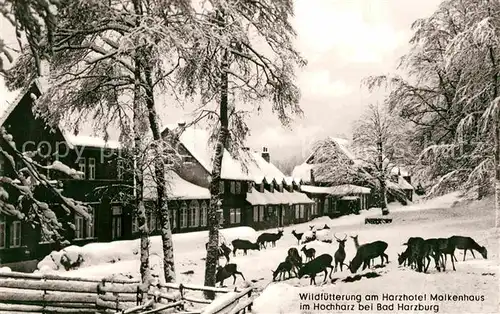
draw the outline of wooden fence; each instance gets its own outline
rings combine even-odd
[[[175,308],[178,313],[202,314],[240,313],[250,309],[254,300],[251,299],[253,288],[247,288],[241,291],[210,287],[169,283],[150,287],[147,295],[152,298],[144,303],[139,281],[115,279],[104,280],[74,277],[68,277],[47,274],[43,275],[11,272],[9,273],[0,273],[0,312],[5,313],[116,313],[130,314],[135,313],[141,314],[158,313],[168,309]],[[225,294],[232,292],[230,297],[212,306],[208,306],[212,301],[191,296],[187,291],[211,291],[217,294]],[[191,310],[185,309],[188,303],[201,305],[204,307]]]

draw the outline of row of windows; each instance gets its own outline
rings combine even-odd
[[[21,234],[22,236],[21,227],[21,221],[14,221],[7,227],[5,216],[1,215],[0,218],[0,249],[9,248],[15,248],[21,246]],[[6,240],[7,236],[7,232],[9,232],[9,244]]]
[[[241,194],[243,189],[242,187],[243,183],[241,182],[236,181],[233,181],[229,182],[229,193],[234,194]],[[285,187],[281,184],[277,185],[276,188],[275,187],[275,185],[271,184],[270,187],[270,193],[274,192],[275,189],[279,192],[283,192],[284,188]],[[226,183],[224,181],[220,181],[220,192],[224,194],[225,192]],[[256,188],[259,192],[264,192],[264,186],[263,184],[259,184]],[[255,185],[252,183],[247,183],[247,192],[250,192],[253,186]]]
[[[86,179],[93,180],[96,178],[96,159],[91,157],[88,158],[88,172],[87,169],[87,165],[86,158],[84,157],[80,157],[77,161],[79,171],[82,172],[82,179]],[[117,179],[122,181],[123,177],[123,163],[121,159],[117,159]]]

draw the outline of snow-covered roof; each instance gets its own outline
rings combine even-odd
[[[262,158],[260,153],[245,151],[243,150],[239,153],[241,161],[233,157],[225,148],[223,158],[221,176],[222,179],[233,180],[240,180],[253,181],[260,184],[264,179],[269,183],[275,180],[280,184],[286,177],[276,166]],[[210,136],[208,130],[192,127],[187,127],[180,135],[179,140],[182,144],[197,161],[210,173],[212,172],[212,160],[214,153],[210,143]],[[172,130],[176,129],[178,125],[167,125],[167,129]]]
[[[293,177],[303,181],[304,182],[311,182],[311,169],[314,169],[315,165],[314,164],[302,163],[302,164],[295,166],[292,172]]]
[[[63,135],[68,144],[74,146],[89,147],[104,148],[117,149],[121,148],[120,142],[111,140],[106,141],[102,138],[83,135],[75,135],[68,132],[63,131]]]
[[[307,185],[301,185],[301,191],[313,194],[324,194],[340,196],[344,195],[355,194],[370,194],[371,189],[369,188],[348,184],[333,186],[327,187],[323,187]]]
[[[166,172],[167,189],[167,193],[168,199],[173,200],[183,200],[206,199],[210,199],[210,193],[208,189],[194,184],[187,181],[181,178],[178,174],[170,170]],[[144,175],[144,200],[156,200],[157,196],[156,183],[152,176],[148,175]]]
[[[297,192],[289,192],[285,190],[282,192],[275,191],[274,194],[264,189],[264,192],[260,192],[253,188],[252,188],[251,192],[246,194],[246,201],[252,205],[266,205],[271,204],[275,205],[284,204],[302,204],[315,203],[303,193]]]
[[[387,180],[387,185],[389,188],[405,190],[414,190],[414,187],[410,184],[409,184],[407,180],[405,180],[402,176],[398,176],[398,181],[397,183],[390,180]]]
[[[289,186],[293,184],[300,185],[301,183],[301,178],[297,177],[285,177],[284,180],[285,180],[285,184]]]
[[[401,176],[405,177],[409,176],[409,171],[402,167],[394,166],[391,170],[391,174],[398,175],[400,174]]]

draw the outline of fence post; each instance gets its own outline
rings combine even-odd
[[[248,310],[250,311],[252,310],[252,306],[253,302],[248,305]],[[249,291],[248,294],[248,298],[251,298],[252,293],[253,289]]]

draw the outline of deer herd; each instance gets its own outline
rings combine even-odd
[[[334,234],[338,247],[333,256],[329,254],[322,254],[316,257],[316,251],[313,247],[307,248],[307,243],[318,240],[318,232],[323,230],[330,231],[326,224],[323,228],[317,229],[310,225],[310,233],[297,233],[295,229],[291,233],[297,240],[299,245],[303,245],[300,251],[294,247],[289,248],[285,260],[278,265],[276,269],[272,271],[273,281],[286,279],[287,274],[289,279],[293,275],[300,279],[305,276],[310,276],[310,284],[316,284],[315,279],[316,275],[324,272],[324,282],[331,277],[333,272],[337,272],[338,268],[343,272],[343,266],[347,267],[351,273],[356,273],[362,265],[362,270],[369,268],[374,264],[376,258],[380,257],[382,266],[390,260],[385,252],[388,247],[387,243],[383,241],[376,241],[359,245],[358,235],[350,235],[356,249],[356,254],[349,263],[345,264],[346,254],[345,246],[348,239],[347,233],[343,238],[339,238]],[[475,259],[474,250],[479,252],[486,260],[488,251],[484,246],[480,246],[475,240],[469,237],[453,236],[449,238],[437,238],[425,239],[418,237],[412,237],[402,244],[407,247],[402,253],[398,254],[398,262],[400,266],[408,266],[419,272],[426,273],[432,258],[438,271],[446,270],[447,255],[449,255],[454,271],[456,258],[454,254],[456,249],[464,250],[464,262],[467,251],[470,251]],[[274,248],[277,241],[283,237],[284,229],[278,229],[276,233],[265,232],[259,235],[255,243],[246,240],[236,239],[231,242],[233,257],[239,249],[246,255],[248,250],[257,250],[266,249],[268,244]],[[235,284],[237,273],[244,279],[243,274],[237,269],[237,265],[230,262],[231,249],[223,242],[219,248],[219,257],[225,257],[227,261],[225,266],[217,266],[216,281],[223,285],[223,281],[232,276]],[[330,243],[334,241],[327,239],[322,239],[320,241]],[[304,253],[304,260],[300,253]]]

